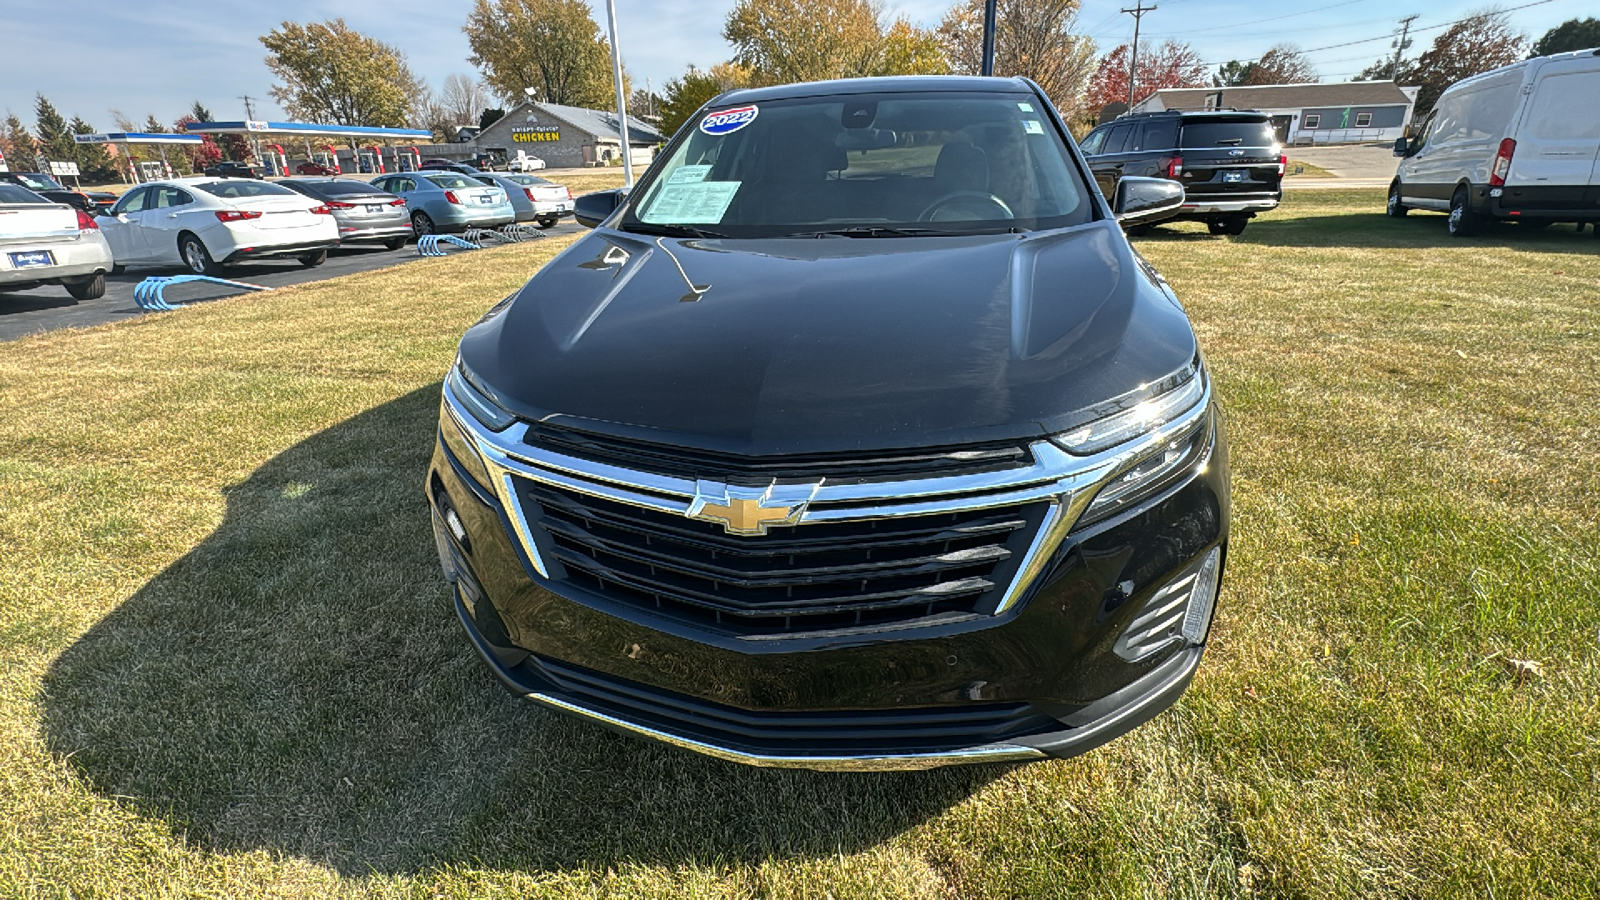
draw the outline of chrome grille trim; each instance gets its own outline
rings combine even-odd
[[[1088,456],[1075,456],[1045,438],[1029,443],[1034,463],[1014,469],[930,478],[829,485],[824,478],[794,527],[811,523],[860,521],[1015,506],[1048,499],[1052,505],[993,613],[999,616],[1016,606],[1054,554],[1101,486],[1154,447],[1168,442],[1207,415],[1213,400],[1213,387],[1203,367],[1193,376],[1206,379],[1198,402],[1169,422],[1131,442]],[[525,423],[515,423],[500,433],[488,431],[467,413],[447,382],[442,389],[446,407],[474,445],[493,478],[495,492],[512,522],[515,536],[540,576],[549,578],[549,571],[532,536],[513,479],[519,477],[616,502],[686,517],[696,495],[696,481],[595,462],[548,451],[524,443]]]

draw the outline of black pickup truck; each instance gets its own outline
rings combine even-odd
[[[1090,132],[1080,144],[1104,196],[1113,197],[1118,181],[1125,176],[1161,177],[1181,182],[1187,194],[1181,213],[1170,221],[1205,221],[1213,234],[1240,234],[1254,215],[1275,208],[1281,200],[1286,161],[1266,113],[1250,111],[1167,111],[1123,116]]]

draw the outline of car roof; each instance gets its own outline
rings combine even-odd
[[[793,98],[887,92],[954,92],[1035,93],[1029,81],[1019,77],[1005,78],[973,76],[922,76],[888,76],[833,80],[733,90],[720,95],[713,103],[718,106],[739,103],[753,103]]]

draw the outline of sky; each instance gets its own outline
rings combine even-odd
[[[0,60],[0,112],[12,111],[32,125],[35,92],[42,92],[68,117],[79,115],[100,130],[114,130],[113,108],[141,124],[150,113],[170,124],[198,99],[220,119],[245,118],[244,94],[255,98],[256,118],[286,119],[267,93],[272,82],[258,38],[286,20],[309,22],[344,17],[350,26],[403,49],[414,72],[437,89],[449,73],[475,74],[462,28],[470,4],[465,0],[396,0],[359,4],[312,0],[263,2],[172,0],[68,0],[69,12],[15,0],[0,0],[0,20],[6,33]],[[1442,25],[1483,8],[1485,0],[1158,0],[1142,20],[1141,43],[1172,38],[1189,42],[1212,68],[1230,59],[1253,60],[1273,44],[1288,40],[1307,50],[1324,81],[1350,79],[1378,57],[1391,54],[1390,39],[1400,17],[1415,12],[1413,56],[1425,50]],[[693,63],[704,67],[729,57],[732,50],[721,37],[722,22],[736,0],[616,0],[620,46],[635,85],[659,87]],[[1514,25],[1533,40],[1564,20],[1594,15],[1594,0],[1504,0]],[[1076,29],[1098,41],[1102,53],[1132,38],[1133,17],[1119,11],[1133,0],[1083,0]],[[953,0],[885,0],[886,13],[935,26]],[[604,0],[590,0],[604,29]]]

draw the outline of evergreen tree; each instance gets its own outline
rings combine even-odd
[[[33,136],[18,116],[8,110],[5,122],[4,134],[0,138],[4,145],[4,152],[11,168],[15,170],[33,168],[35,153],[35,142]]]
[[[105,183],[119,179],[119,174],[105,144],[75,144],[74,158],[79,167],[81,179],[95,183]],[[95,133],[94,127],[79,117],[74,117],[69,125],[73,134],[78,135]]]
[[[211,122],[216,121],[211,112],[200,101],[195,100],[191,108],[191,114],[195,122]]]
[[[67,121],[44,95],[36,93],[36,132],[39,148],[39,153],[49,160],[56,161],[74,160],[76,145]]]

